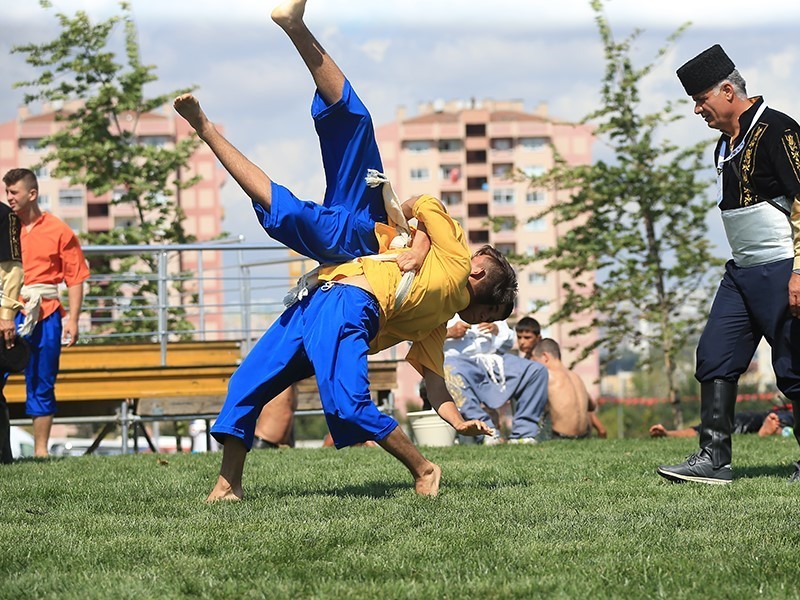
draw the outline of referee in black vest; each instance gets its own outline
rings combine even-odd
[[[724,50],[716,44],[677,69],[677,75],[694,104],[694,113],[702,117],[709,127],[722,132],[713,154],[718,176],[718,202],[733,258],[728,261],[697,349],[696,379],[701,383],[700,450],[679,465],[658,467],[658,473],[669,480],[724,484],[733,480],[731,438],[738,380],[748,367],[762,337],[772,346],[772,362],[779,389],[792,401],[795,423],[800,417],[800,234],[800,126],[792,118],[768,107],[762,97],[748,98],[745,82]],[[789,481],[800,481],[800,463]],[[794,432],[800,442],[800,426]]]

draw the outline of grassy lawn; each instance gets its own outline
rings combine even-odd
[[[796,572],[799,545],[800,488],[784,483],[800,453],[793,438],[738,436],[734,443],[736,481],[730,486],[672,485],[655,476],[656,464],[678,462],[695,448],[696,440],[592,440],[584,442],[551,442],[537,446],[457,447],[425,451],[445,469],[443,490],[437,499],[415,497],[405,470],[382,450],[374,448],[254,451],[247,462],[244,503],[207,505],[202,502],[216,476],[220,455],[87,457],[21,462],[0,469],[0,598],[450,598],[617,597],[640,598],[800,598]]]

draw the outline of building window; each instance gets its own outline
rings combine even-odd
[[[544,175],[546,171],[545,167],[537,165],[533,165],[531,166],[527,166],[522,169],[526,176],[531,177],[538,177]]]
[[[466,152],[466,162],[469,164],[485,164],[487,161],[487,152],[484,150],[471,150]]]
[[[19,140],[19,148],[30,151],[34,151],[42,149],[41,144],[43,138],[25,138]]]
[[[501,188],[493,190],[493,203],[498,204],[515,204],[515,197],[514,190],[510,188]]]
[[[438,141],[438,148],[440,152],[449,152],[458,151],[463,148],[463,142],[459,139],[443,139]]]
[[[545,250],[549,249],[549,246],[541,244],[537,245],[531,245],[527,246],[525,253],[527,257],[535,257],[541,252]]]
[[[499,151],[508,151],[512,149],[513,143],[511,138],[495,138],[491,140],[491,146],[492,150]]]
[[[140,136],[139,139],[140,144],[156,147],[163,147],[171,141],[169,137],[161,135],[153,135],[151,136]]]
[[[511,243],[499,243],[494,245],[497,251],[506,256],[510,255],[515,253],[516,248],[515,244]]]
[[[545,218],[540,218],[536,219],[530,219],[525,223],[524,228],[526,231],[537,232],[545,231],[547,228],[547,223]]]
[[[41,210],[50,212],[51,206],[49,195],[45,194],[40,194],[38,197],[38,204]]]
[[[477,244],[485,244],[489,242],[489,232],[486,230],[473,230],[469,232],[469,239],[470,243]]]
[[[486,133],[486,124],[466,124],[466,137],[485,137]]]
[[[541,285],[546,284],[547,280],[547,275],[542,273],[536,272],[532,272],[528,274],[528,283],[532,285]]]
[[[136,223],[134,217],[114,217],[114,225],[115,229],[125,229],[135,227]]]
[[[468,204],[468,217],[484,217],[488,216],[488,205],[481,203],[474,204]]]
[[[407,141],[404,144],[406,150],[411,153],[424,153],[429,151],[431,147],[431,142],[426,140],[413,140]]]
[[[81,206],[84,201],[84,193],[82,189],[63,189],[59,191],[59,206]]]
[[[429,179],[429,170],[426,168],[416,168],[410,170],[410,178],[413,180],[425,180]]]
[[[526,204],[544,204],[546,201],[546,192],[542,190],[529,190],[526,194]]]
[[[492,173],[495,178],[499,178],[510,179],[512,172],[513,168],[513,164],[507,163],[497,163],[492,166]]]
[[[539,150],[543,148],[548,145],[548,138],[544,137],[527,137],[519,139],[519,145],[523,148],[527,150]]]
[[[63,220],[76,234],[81,232],[83,229],[83,219],[75,217],[77,218],[64,218]]]
[[[497,227],[497,231],[503,232],[514,231],[516,227],[516,217],[504,217],[495,219],[495,222]]]
[[[87,217],[107,217],[109,214],[109,205],[106,203],[92,203],[87,205]]]
[[[460,204],[462,201],[462,197],[461,192],[442,192],[441,197],[441,202],[446,206],[452,206]]]
[[[467,179],[467,189],[471,191],[476,190],[488,190],[488,182],[487,178],[483,177],[471,177]]]
[[[35,175],[36,175],[37,179],[44,179],[49,177],[49,169],[46,165],[38,168],[34,171]]]
[[[455,184],[461,177],[461,170],[460,165],[455,165],[451,164],[449,165],[441,165],[439,170],[439,174],[440,180],[447,180]]]

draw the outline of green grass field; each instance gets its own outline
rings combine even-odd
[[[800,488],[785,483],[800,452],[793,438],[738,436],[734,443],[736,481],[731,486],[672,485],[655,476],[656,464],[678,462],[695,448],[696,440],[592,440],[584,442],[550,442],[536,446],[460,447],[425,450],[444,470],[443,488],[438,499],[416,497],[406,471],[382,450],[374,448],[254,451],[245,468],[245,502],[209,505],[202,503],[216,476],[220,454],[153,456],[87,457],[20,462],[0,469],[0,598],[454,598],[708,598],[800,598],[796,572],[799,541]]]

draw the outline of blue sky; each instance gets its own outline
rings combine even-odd
[[[529,109],[546,100],[551,116],[576,121],[592,110],[603,74],[602,49],[587,0],[494,0],[490,2],[452,1],[309,0],[307,20],[319,39],[344,70],[380,124],[392,120],[400,104],[413,114],[418,103],[438,99],[523,99]],[[211,119],[224,124],[229,139],[277,181],[292,187],[301,197],[320,197],[323,184],[319,154],[307,108],[314,88],[291,44],[267,16],[272,4],[252,1],[130,0],[139,30],[143,62],[156,65],[159,81],[151,91],[165,91],[192,85]],[[722,43],[744,76],[751,94],[764,94],[769,104],[798,118],[800,105],[795,99],[800,73],[800,46],[795,26],[800,20],[800,1],[779,0],[711,2],[607,0],[605,12],[618,39],[638,28],[644,30],[637,42],[635,55],[648,63],[669,34],[687,20],[693,24],[658,65],[642,89],[644,102],[654,107],[684,96],[673,71],[682,63],[714,43]],[[16,1],[6,8],[0,44],[0,121],[14,119],[23,91],[12,89],[12,83],[33,76],[20,56],[8,54],[12,44],[49,41],[58,32],[55,17],[32,0]],[[227,214],[225,228],[255,242],[264,239],[235,183],[229,181],[222,194]],[[687,118],[664,132],[672,140],[688,143],[715,136],[686,106]],[[99,18],[114,14],[118,3],[106,0],[52,0],[56,10],[69,13],[82,9]],[[728,254],[717,214],[708,215],[721,257]]]

